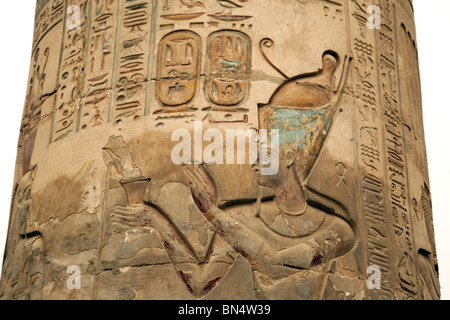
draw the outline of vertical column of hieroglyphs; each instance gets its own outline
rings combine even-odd
[[[109,121],[117,124],[125,120],[132,120],[136,121],[142,118],[145,114],[147,83],[149,71],[149,64],[151,49],[152,17],[153,1],[141,0],[126,0],[120,2],[120,16],[117,40],[115,66],[116,70],[114,75],[113,84],[115,87],[111,104],[111,112],[109,116]]]
[[[428,170],[427,165],[425,140],[423,124],[422,103],[420,80],[417,46],[415,41],[408,27],[403,23],[401,23],[398,31],[399,37],[399,57],[403,63],[402,67],[399,66],[400,72],[404,72],[406,76],[406,80],[403,85],[406,87],[401,97],[404,108],[402,110],[403,114],[403,118],[407,121],[414,136],[415,142],[418,145],[412,151],[413,154],[417,154],[418,160],[416,164],[418,168],[424,175],[428,182]]]
[[[367,12],[369,1],[353,0],[350,4],[351,44],[354,57],[353,86],[355,101],[355,135],[358,141],[358,153],[361,205],[364,225],[362,234],[365,238],[367,259],[368,266],[378,266],[382,273],[380,290],[371,290],[367,292],[373,299],[394,298],[393,285],[395,278],[393,263],[393,257],[389,225],[390,221],[387,211],[384,179],[385,173],[385,164],[383,156],[383,145],[382,141],[383,135],[382,112],[380,105],[381,98],[378,96],[376,51],[375,47],[377,30],[369,29],[366,24],[369,16]]]
[[[411,141],[408,150],[408,178],[410,189],[412,200],[412,206],[419,224],[425,227],[429,242],[430,248],[422,242],[415,248],[421,253],[425,254],[430,263],[434,266],[435,271],[437,271],[437,264],[435,240],[432,215],[426,152],[425,139],[422,117],[422,105],[418,56],[416,41],[414,36],[412,27],[403,20],[399,19],[397,26],[401,25],[398,31],[399,37],[399,72],[406,74],[406,80],[401,88],[402,118],[407,124],[409,131],[405,132],[405,139],[409,136]],[[417,228],[413,232],[418,233]]]
[[[34,38],[33,42],[32,57],[30,68],[29,81],[22,124],[22,138],[26,140],[30,135],[35,133],[35,129],[43,116],[42,111],[44,106],[44,112],[51,112],[52,107],[46,105],[53,105],[54,94],[58,83],[57,78],[58,62],[60,51],[60,42],[54,41],[55,38],[58,39],[58,32],[62,29],[64,14],[64,2],[47,0],[38,2],[36,9]]]
[[[101,0],[96,1],[91,1],[91,6],[88,10],[90,19],[90,25],[88,31],[88,38],[85,62],[83,90],[84,95],[78,121],[78,130],[85,130],[89,128],[100,126],[108,122],[113,84],[113,79],[115,63],[115,56],[116,36],[119,4],[122,1]]]
[[[394,33],[395,23],[395,6],[392,0],[381,0],[380,5],[382,12],[382,26],[378,33],[377,39],[379,68],[379,79],[382,96],[382,104],[385,132],[385,156],[387,160],[387,178],[389,197],[389,211],[391,215],[391,221],[393,228],[393,242],[395,249],[395,264],[397,268],[397,282],[401,290],[397,297],[401,299],[416,296],[416,272],[412,234],[411,215],[409,207],[409,191],[406,178],[407,174],[403,127],[400,107],[396,57],[396,41]]]
[[[66,4],[66,21],[63,38],[63,48],[61,56],[61,64],[59,72],[59,86],[55,103],[51,141],[57,141],[66,137],[77,130],[78,111],[81,104],[83,93],[82,94],[87,34],[87,27],[88,23],[86,14],[89,6],[87,0],[73,0]]]

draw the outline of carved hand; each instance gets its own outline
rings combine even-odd
[[[111,221],[115,228],[121,230],[126,230],[130,228],[135,228],[152,227],[151,215],[148,207],[144,205],[135,205],[127,207],[115,206],[111,213]]]

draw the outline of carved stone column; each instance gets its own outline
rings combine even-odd
[[[440,292],[423,128],[418,61],[412,3],[407,0],[283,0],[49,0],[37,1],[35,29],[30,74],[18,149],[14,193],[0,291],[2,299],[439,299]],[[258,158],[251,151],[253,145],[260,146]],[[265,150],[271,164],[261,161]]]

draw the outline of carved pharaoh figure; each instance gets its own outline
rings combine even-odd
[[[355,235],[348,222],[348,215],[338,204],[328,212],[324,210],[325,204],[318,202],[313,205],[308,201],[304,181],[312,167],[329,130],[344,82],[347,64],[344,65],[340,88],[333,92],[333,76],[339,61],[335,54],[326,52],[323,56],[323,69],[313,76],[305,77],[299,76],[287,81],[274,94],[268,106],[260,106],[260,129],[280,129],[280,150],[273,149],[268,152],[279,152],[279,168],[278,173],[266,176],[261,174],[261,162],[254,166],[258,182],[261,187],[268,187],[274,191],[274,199],[262,202],[260,197],[255,207],[247,205],[231,206],[224,210],[219,209],[214,187],[219,181],[211,181],[204,170],[197,168],[188,171],[191,178],[193,195],[205,216],[216,228],[219,234],[250,262],[259,279],[258,295],[262,298],[282,298],[273,296],[276,289],[265,289],[263,283],[269,279],[279,280],[284,278],[290,278],[292,288],[282,281],[286,295],[282,295],[283,299],[301,299],[322,298],[321,285],[330,262],[348,252],[354,245]],[[302,280],[296,279],[296,269],[308,270],[307,274],[317,274],[308,278],[310,289],[307,294],[294,294],[296,288]],[[329,119],[320,121],[317,119],[324,115]]]
[[[274,95],[270,103],[286,105],[285,109],[304,113],[293,118],[285,117],[281,119],[296,122],[289,127],[289,131],[281,133],[282,138],[293,129],[294,141],[300,141],[301,145],[282,142],[280,153],[280,169],[276,175],[261,176],[259,165],[255,165],[255,173],[261,187],[272,188],[276,196],[271,200],[261,203],[261,199],[257,199],[257,205],[232,206],[224,210],[220,209],[214,185],[225,182],[212,180],[203,165],[187,165],[176,181],[158,184],[141,177],[140,171],[132,164],[130,149],[119,137],[112,139],[104,149],[123,177],[121,183],[127,195],[128,206],[115,206],[111,214],[112,228],[127,229],[152,228],[158,233],[174,267],[191,294],[198,298],[214,296],[214,288],[224,280],[236,264],[248,264],[248,271],[253,269],[261,283],[257,293],[247,289],[248,298],[274,298],[272,290],[265,289],[263,284],[265,278],[277,280],[297,278],[283,298],[290,299],[300,298],[304,299],[319,298],[323,294],[321,286],[330,261],[347,253],[354,246],[354,232],[345,219],[346,215],[337,206],[330,213],[307,202],[303,181],[314,162],[326,136],[342,87],[333,92],[332,80],[338,63],[338,57],[328,52],[323,55],[324,68],[310,79],[294,78],[294,90],[303,92],[296,98],[288,94],[290,101],[283,101],[277,96],[290,90],[293,81],[287,81]],[[308,294],[293,295],[293,289],[305,272],[310,275],[308,279],[312,288]],[[327,127],[310,114],[310,110],[322,110],[330,120]],[[308,134],[300,137],[300,132],[310,127],[309,131],[321,131],[320,135]],[[261,119],[261,128],[270,129],[271,124]],[[267,113],[266,107],[260,107],[261,114],[264,118]],[[315,89],[327,96],[322,98],[317,92],[309,93]],[[346,70],[345,65],[341,82],[343,82]],[[305,160],[315,151],[315,157]],[[186,211],[188,216],[187,221],[182,214]],[[310,136],[309,142],[303,141]],[[241,221],[236,211],[240,212]]]

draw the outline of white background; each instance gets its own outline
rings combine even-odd
[[[422,86],[424,120],[433,208],[442,295],[442,299],[450,300],[450,252],[447,246],[450,242],[450,215],[447,209],[447,201],[450,196],[448,189],[450,181],[450,101],[446,96],[450,91],[450,60],[448,56],[450,52],[450,18],[450,0],[415,0],[415,12]],[[31,52],[32,37],[34,28],[34,11],[36,0],[0,0],[0,109],[1,113],[0,134],[1,139],[0,158],[0,265],[4,250],[9,217],[9,212],[13,183],[13,179],[19,131],[26,92]]]

